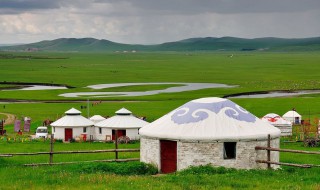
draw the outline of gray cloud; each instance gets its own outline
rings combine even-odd
[[[320,0],[254,0],[95,0],[95,2],[102,3],[122,4],[126,3],[126,4],[139,9],[139,10],[159,12],[166,14],[171,13],[176,13],[191,14],[207,12],[212,13],[232,14],[237,13],[252,13],[281,12],[295,12],[311,10],[318,9],[320,8]]]
[[[29,12],[41,10],[60,9],[66,7],[76,7],[80,8],[82,7],[86,7],[92,3],[91,1],[83,0],[0,0],[0,14],[17,14],[25,12]]]
[[[261,37],[287,37],[285,38],[320,36],[320,0],[195,0],[0,0],[0,43],[23,43],[65,37],[92,37],[125,43],[142,43],[146,44],[173,41],[193,37],[203,37],[210,36],[215,37],[230,36],[250,38]]]
[[[44,9],[55,9],[60,7],[60,3],[59,1],[45,0],[1,0],[0,3],[1,10],[2,9],[21,10]]]
[[[113,12],[120,12],[125,15],[127,13],[122,11],[122,7],[128,6],[135,10],[137,16],[141,13],[172,14],[196,14],[205,12],[225,14],[246,13],[255,13],[278,12],[297,12],[311,10],[320,9],[320,0],[245,0],[0,0],[0,9],[9,10],[13,12],[38,10],[41,9],[56,9],[66,7],[73,7],[88,8],[88,5],[97,4],[111,4],[114,8]]]

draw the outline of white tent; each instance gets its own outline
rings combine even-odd
[[[287,120],[288,121],[289,121],[293,124],[300,124],[301,122],[301,115],[295,111],[293,110],[291,110],[287,112],[283,115],[283,118]]]
[[[273,126],[261,120],[230,100],[219,98],[201,98],[189,102],[167,114],[139,130],[141,138],[140,159],[143,162],[151,163],[157,166],[160,171],[165,173],[183,169],[193,165],[203,165],[210,164],[218,166],[241,168],[247,169],[254,168],[266,168],[266,165],[256,163],[255,159],[266,159],[267,155],[266,151],[256,151],[255,146],[267,146],[267,139],[269,134],[271,137],[271,147],[279,147],[279,142],[280,130]],[[273,151],[271,155],[273,161],[279,161],[279,154]]]
[[[140,130],[140,134],[143,136],[154,137],[168,139],[212,141],[220,140],[227,141],[250,139],[258,140],[267,138],[267,134],[269,134],[273,137],[277,137],[280,133],[278,129],[269,124],[264,122],[239,106],[229,100],[221,98],[201,98],[203,99],[194,100],[186,104],[155,121]],[[210,107],[205,107],[208,103]]]
[[[150,124],[149,123],[132,115],[132,112],[124,108],[121,109],[117,111],[116,110],[116,115],[106,119],[102,121],[95,124],[96,128],[96,138],[99,140],[105,140],[109,138],[113,140],[115,139],[115,131],[119,132],[118,133],[118,137],[122,136],[126,136],[133,140],[139,139],[138,129],[148,124]]]
[[[262,121],[268,122],[270,124],[280,129],[281,131],[281,136],[285,136],[292,135],[292,126],[291,122],[284,119],[280,116],[278,114],[272,113],[268,113],[270,114],[266,114],[263,118],[262,116]]]
[[[95,115],[91,117],[90,116],[90,120],[95,123],[97,123],[106,119],[107,118],[105,118],[100,115]]]
[[[54,135],[55,139],[61,139],[65,141],[69,141],[78,137],[82,136],[89,137],[90,133],[90,129],[94,124],[93,122],[86,118],[82,116],[80,111],[74,108],[71,109],[65,112],[65,116],[50,124],[53,128],[52,130]]]

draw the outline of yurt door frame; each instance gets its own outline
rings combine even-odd
[[[65,141],[68,141],[73,138],[73,133],[72,128],[65,128]]]
[[[160,140],[160,161],[161,169],[160,169],[162,173],[168,173],[175,172],[177,169],[177,143],[176,141]]]

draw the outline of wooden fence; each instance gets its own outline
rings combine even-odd
[[[0,154],[0,157],[5,157],[22,156],[26,156],[45,155],[49,155],[49,162],[47,163],[40,163],[24,164],[24,166],[32,166],[53,165],[57,165],[70,164],[88,162],[118,162],[137,161],[141,159],[139,158],[119,159],[118,157],[118,153],[121,152],[140,152],[140,149],[118,149],[118,143],[119,142],[115,141],[115,149],[97,150],[74,151],[54,151],[54,139],[53,135],[51,135],[50,146],[50,152],[43,152],[23,153],[10,153]],[[92,160],[88,161],[70,162],[64,162],[54,163],[53,160],[53,155],[56,154],[74,154],[95,153],[105,153],[108,152],[113,152],[115,153],[115,157],[114,159],[104,160]]]
[[[282,165],[298,167],[304,168],[319,167],[320,167],[320,165],[308,164],[301,164],[289,163],[277,162],[271,161],[271,151],[286,152],[304,154],[311,154],[320,155],[320,152],[308,151],[298,150],[286,149],[274,148],[270,146],[271,144],[271,138],[269,134],[268,136],[268,140],[267,147],[257,146],[256,145],[255,150],[266,150],[267,152],[267,160],[256,160],[257,163],[265,163],[268,165],[268,169],[271,169],[271,164]]]

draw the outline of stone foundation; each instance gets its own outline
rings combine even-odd
[[[236,147],[236,157],[233,159],[224,159],[224,142],[189,142],[177,141],[177,170],[181,170],[189,167],[190,166],[194,166],[205,165],[210,164],[214,166],[221,166],[230,168],[245,169],[250,169],[259,168],[266,169],[268,164],[256,163],[255,160],[267,160],[267,150],[255,150],[255,146],[267,146],[267,140],[262,141],[241,141],[237,142]],[[160,169],[160,143],[159,139],[149,139],[145,137],[141,138],[141,142],[140,161],[153,164]],[[271,151],[271,161],[279,162],[279,152]],[[271,147],[279,148],[279,138],[271,140]],[[279,165],[270,165],[274,168],[279,168]]]

